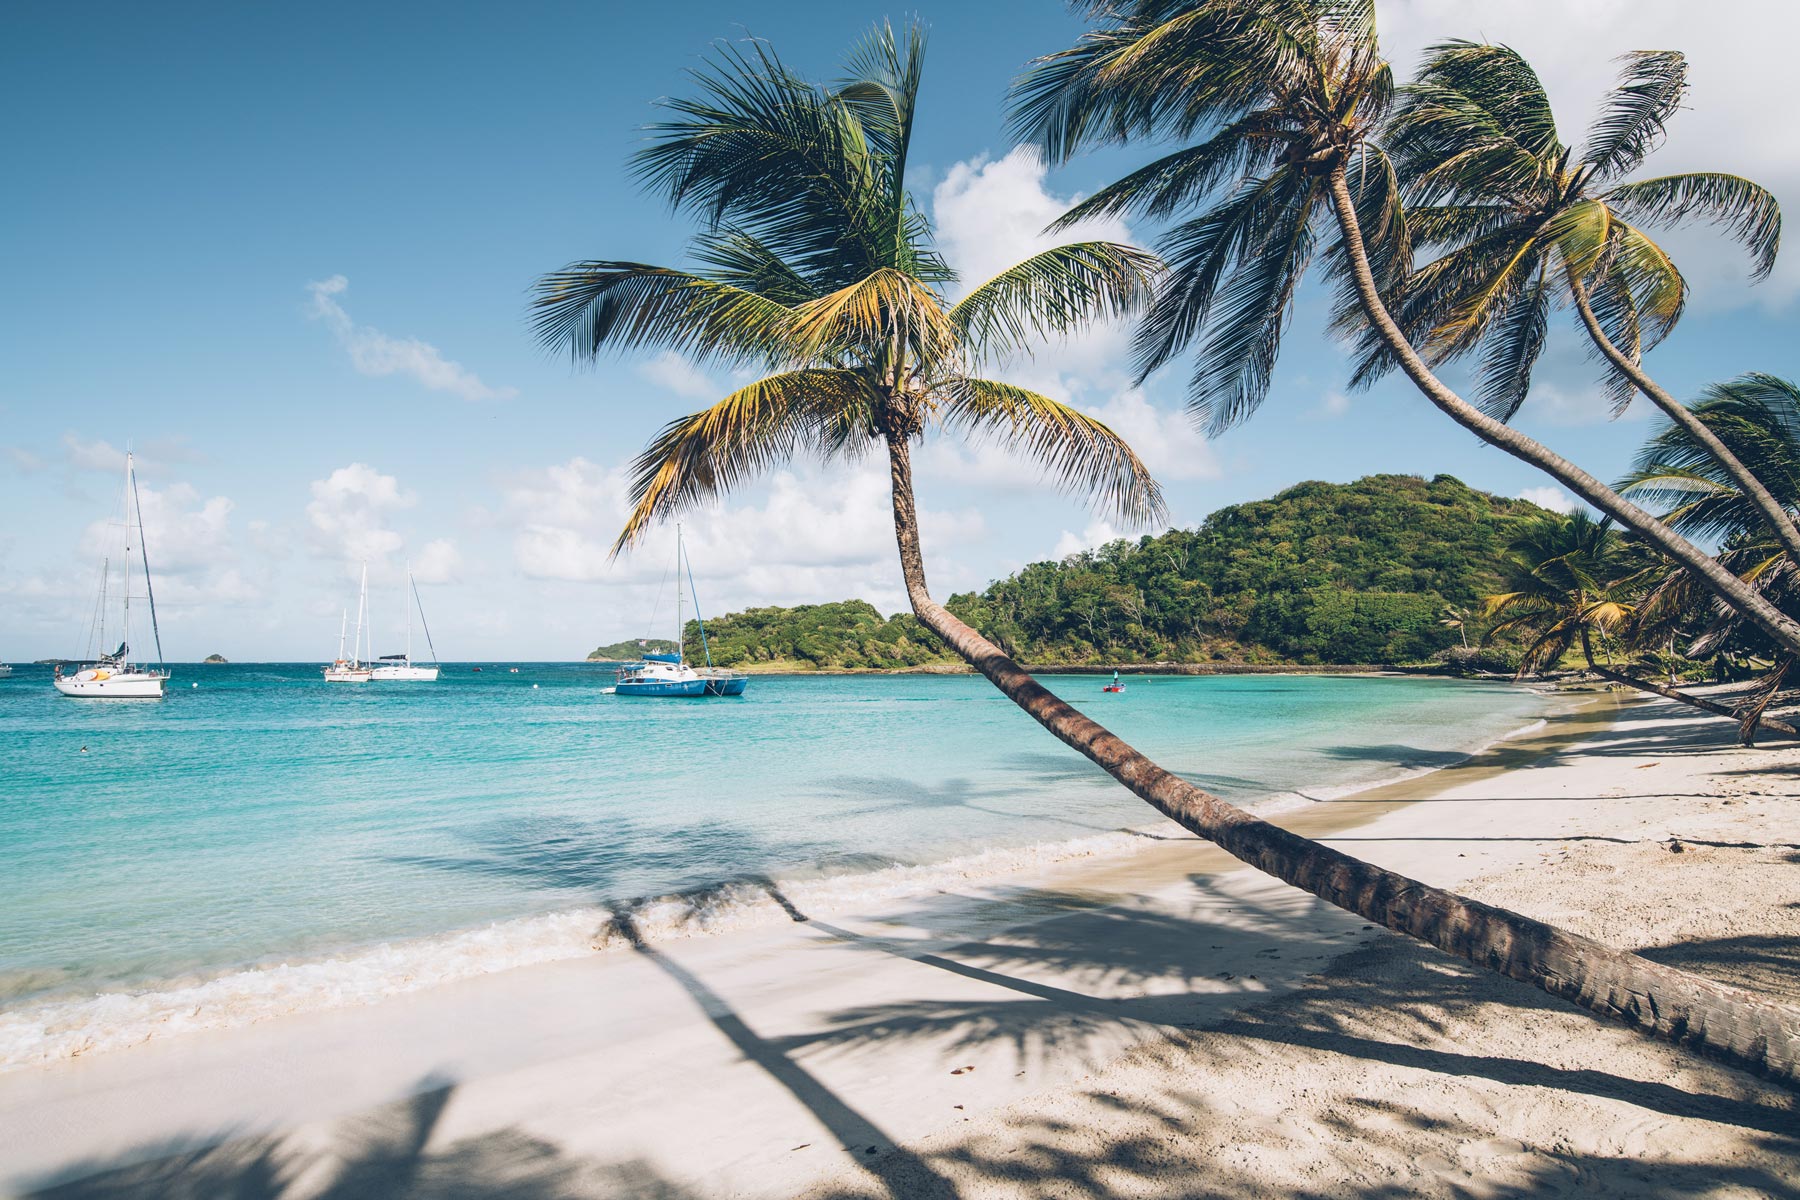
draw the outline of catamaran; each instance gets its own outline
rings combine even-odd
[[[361,683],[370,681],[374,670],[362,662],[364,624],[367,604],[367,566],[365,561],[362,570],[355,641],[350,650],[350,657],[346,658],[347,608],[343,614],[340,627],[340,645],[337,658],[333,663],[322,668],[324,681],[328,683]]]
[[[685,616],[683,586],[684,570],[687,584],[692,587],[691,565],[686,558],[681,529],[678,525],[676,562],[677,594],[676,650],[673,654],[646,653],[640,662],[622,665],[618,673],[614,693],[624,696],[674,697],[737,696],[745,692],[748,680],[746,673],[713,666],[696,595],[694,607],[707,666],[698,670],[686,664],[684,654]]]
[[[408,562],[407,567],[407,584],[414,604],[407,607],[406,653],[399,655],[382,655],[372,672],[372,680],[377,681],[436,681],[439,676],[439,668],[416,584]],[[416,666],[412,661],[413,638],[413,610],[416,605],[432,657],[430,666]]]
[[[164,665],[144,538],[141,505],[137,490],[133,455],[127,451],[125,480],[122,567],[120,644],[115,651],[92,656],[88,664],[67,675],[59,665],[53,676],[53,684],[61,694],[79,698],[161,698],[170,673]],[[132,581],[132,556],[135,548],[142,569],[143,599],[147,601],[152,633],[157,652],[157,666],[133,665],[130,660]],[[103,559],[98,598],[90,631],[89,652],[110,642],[107,629],[109,611],[108,586],[112,572],[109,558]]]

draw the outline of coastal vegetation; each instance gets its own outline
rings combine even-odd
[[[203,660],[203,664],[218,665],[225,665],[229,662],[225,657],[216,653],[208,656]]]
[[[646,653],[673,653],[676,648],[675,642],[665,639],[628,639],[615,643],[598,647],[585,656],[587,661],[623,662],[636,660]]]
[[[1176,662],[1388,664],[1426,661],[1484,630],[1477,617],[1469,630],[1444,624],[1446,608],[1470,609],[1499,587],[1504,548],[1543,510],[1526,501],[1501,498],[1468,487],[1454,478],[1381,475],[1346,484],[1305,482],[1266,500],[1231,506],[1212,514],[1197,528],[1121,540],[1053,562],[1035,563],[979,592],[952,595],[945,607],[1009,654],[1033,665]],[[791,669],[888,669],[961,661],[909,612],[885,617],[863,600],[748,611],[710,620],[705,628],[713,662],[730,667],[773,665]],[[1518,665],[1503,643],[1491,648],[1483,663],[1507,670]],[[692,625],[687,640],[698,647],[699,628]]]
[[[1429,402],[1484,440],[1541,469],[1624,526],[1788,652],[1800,652],[1800,625],[1752,583],[1602,482],[1449,389],[1392,315],[1419,273],[1406,206],[1419,179],[1402,179],[1381,142],[1397,89],[1376,42],[1373,0],[1127,0],[1088,7],[1093,27],[1075,47],[1039,62],[1020,85],[1019,127],[1059,162],[1092,145],[1162,140],[1192,143],[1101,192],[1070,215],[1131,211],[1169,217],[1194,209],[1161,243],[1168,266],[1133,248],[1091,242],[1045,252],[948,303],[949,269],[931,248],[929,224],[906,190],[906,166],[924,51],[920,35],[880,30],[849,60],[843,81],[823,88],[792,74],[763,43],[728,51],[694,76],[698,99],[673,100],[638,161],[644,180],[702,223],[692,272],[607,260],[574,265],[539,282],[539,335],[585,359],[611,349],[667,349],[767,374],[703,412],[672,422],[640,458],[622,549],[654,522],[804,452],[829,457],[879,447],[889,462],[900,565],[915,618],[1043,726],[1162,813],[1252,866],[1356,914],[1603,1016],[1775,1078],[1794,1078],[1800,1015],[1742,991],[1411,879],[1262,821],[1162,768],[1039,685],[1005,650],[930,596],[919,541],[910,447],[930,423],[996,438],[1043,462],[1061,483],[1130,519],[1158,516],[1160,496],[1128,445],[1087,416],[1028,391],[972,374],[973,365],[1101,318],[1145,314],[1137,355],[1143,375],[1199,344],[1190,396],[1195,413],[1217,431],[1250,415],[1266,393],[1294,296],[1316,262],[1338,287],[1338,330],[1351,337],[1365,325]],[[1626,80],[1591,137],[1578,174],[1610,186],[1642,162],[1680,98]],[[1598,251],[1575,255],[1580,239],[1556,240],[1559,270],[1584,283],[1611,264],[1623,226],[1596,215],[1585,226]],[[1670,221],[1701,214],[1730,220],[1740,200],[1673,189],[1638,196],[1642,210]],[[1461,155],[1443,165],[1470,197],[1525,158],[1491,138],[1492,155]],[[1627,281],[1612,293],[1643,303]]]

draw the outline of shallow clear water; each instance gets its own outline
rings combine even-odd
[[[611,670],[589,665],[449,666],[438,684],[324,686],[315,666],[180,667],[163,702],[78,702],[54,694],[45,668],[19,668],[0,696],[0,1008],[423,936],[759,875],[802,879],[954,858],[992,847],[1057,843],[1154,821],[1151,811],[1046,735],[979,678],[963,676],[756,678],[742,700],[637,700],[601,694]],[[1132,678],[1125,696],[1102,696],[1100,677],[1052,677],[1049,685],[1172,769],[1237,801],[1346,790],[1450,761],[1539,718],[1548,702],[1524,689],[1425,678],[1262,677]]]

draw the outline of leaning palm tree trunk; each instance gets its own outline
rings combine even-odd
[[[1589,640],[1584,630],[1582,637],[1582,650],[1589,672],[1609,681],[1675,701],[1737,722],[1740,726],[1739,741],[1744,746],[1753,745],[1756,729],[1760,726],[1789,736],[1800,737],[1800,730],[1778,719],[1766,717],[1763,713],[1774,693],[1774,687],[1758,691],[1745,706],[1735,709],[1686,692],[1601,665],[1595,660]],[[1777,686],[1786,669],[1785,665],[1772,676]]]
[[[1091,760],[1162,814],[1246,863],[1365,919],[1562,998],[1600,1016],[1787,1084],[1800,1081],[1800,1011],[1459,895],[1368,863],[1270,824],[1170,773],[1048,691],[1029,672],[930,597],[924,574],[913,491],[909,446],[903,438],[889,438],[888,443],[897,542],[910,603],[917,618],[1049,732]]]
[[[1800,566],[1800,526],[1763,483],[1702,420],[1651,379],[1637,360],[1623,352],[1608,338],[1593,311],[1584,283],[1571,271],[1569,281],[1578,313],[1589,335],[1604,357],[1676,424],[1708,451],[1757,508],[1766,524],[1779,541],[1791,561]]]
[[[1790,652],[1800,656],[1800,624],[1779,610],[1758,592],[1659,519],[1630,503],[1607,485],[1532,438],[1476,409],[1436,377],[1390,314],[1375,283],[1346,171],[1341,163],[1331,168],[1328,183],[1351,277],[1366,318],[1407,375],[1433,405],[1486,442],[1546,472],[1601,511],[1631,529],[1693,573],[1725,603],[1751,621]]]

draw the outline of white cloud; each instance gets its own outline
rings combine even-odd
[[[1124,221],[1115,217],[1087,221],[1056,234],[1045,234],[1045,227],[1070,208],[1079,197],[1054,195],[1046,186],[1046,168],[1033,150],[1020,146],[998,160],[979,157],[953,165],[932,193],[939,246],[968,289],[1026,257],[1065,242],[1088,239],[1132,243],[1132,232]],[[1163,410],[1132,384],[1129,323],[1108,322],[1039,349],[1027,359],[997,369],[1001,378],[1081,408],[1105,422],[1129,442],[1159,481],[1215,479],[1222,473],[1216,454],[1185,413]],[[1014,490],[1044,487],[1041,470],[995,446],[978,442],[967,447],[947,438],[929,442],[920,458],[920,472],[978,486]]]
[[[1064,529],[1052,552],[1053,559],[1060,560],[1083,551],[1094,549],[1125,536],[1122,532],[1103,520],[1097,520],[1088,524],[1079,535]]]
[[[312,299],[311,316],[324,321],[350,356],[355,369],[363,375],[377,377],[399,374],[409,376],[430,390],[450,392],[468,401],[507,399],[517,396],[517,389],[492,387],[458,363],[445,359],[437,348],[417,338],[395,338],[369,326],[357,326],[337,298],[349,287],[346,276],[335,275],[325,280],[306,284]]]
[[[35,473],[40,470],[46,465],[43,459],[24,448],[9,445],[6,449],[6,456],[20,472],[28,474]]]
[[[1749,176],[1773,190],[1786,209],[1800,203],[1800,122],[1768,118],[1771,82],[1790,75],[1790,48],[1800,33],[1800,7],[1787,0],[1734,0],[1727,6],[1696,4],[1688,0],[1396,0],[1377,0],[1383,48],[1402,79],[1411,78],[1427,45],[1453,36],[1510,44],[1532,63],[1550,96],[1563,142],[1579,145],[1607,90],[1617,81],[1617,56],[1639,49],[1675,48],[1688,55],[1691,90],[1684,109],[1670,122],[1668,142],[1647,161],[1644,175],[1700,170],[1723,171]],[[1741,250],[1709,228],[1670,235],[1667,241],[1695,290],[1696,304],[1713,307],[1752,302],[1779,309],[1800,293],[1800,261],[1789,255],[1779,262],[1772,278],[1751,290],[1744,287],[1748,261]]]
[[[721,397],[721,391],[708,376],[685,357],[673,351],[664,352],[638,365],[635,370],[644,379],[685,399],[712,401]]]
[[[1334,418],[1345,415],[1351,407],[1349,397],[1339,390],[1328,390],[1322,398],[1318,410],[1320,415],[1330,418]]]
[[[315,552],[325,557],[341,558],[345,563],[373,562],[382,564],[405,545],[402,535],[386,525],[392,511],[413,506],[418,497],[401,488],[395,476],[385,475],[366,464],[358,462],[336,469],[325,479],[310,483],[313,498],[307,506]]]
[[[70,432],[63,437],[65,457],[69,465],[77,469],[112,472],[123,472],[126,453],[104,440],[84,441]]]
[[[1577,506],[1575,499],[1563,490],[1554,486],[1527,487],[1519,493],[1517,498],[1526,501],[1553,512],[1567,514],[1574,512]]]
[[[148,558],[159,607],[166,608],[244,603],[262,598],[263,587],[249,577],[234,544],[230,521],[236,505],[226,496],[203,498],[192,485],[181,481],[162,489],[140,483],[135,504],[142,515],[143,537],[142,550],[134,544],[129,552],[134,576],[144,556]],[[80,543],[81,556],[92,561],[109,560],[116,574],[126,551],[126,532],[117,512],[87,525]]]
[[[755,500],[695,510],[682,517],[689,556],[710,609],[720,612],[757,604],[788,604],[862,598],[889,612],[903,606],[886,473],[875,461],[810,473],[782,472],[773,476]],[[504,517],[515,526],[514,553],[519,569],[532,578],[573,582],[603,582],[633,589],[611,607],[649,610],[673,556],[675,530],[662,524],[617,561],[610,558],[611,544],[629,512],[627,471],[578,457],[513,482],[506,490]],[[921,511],[920,521],[927,559],[944,577],[932,580],[939,589],[970,584],[941,552],[985,537],[985,524],[978,511]]]
[[[1019,145],[1001,159],[991,161],[984,155],[954,164],[932,193],[938,247],[958,272],[964,292],[1027,257],[1067,242],[1098,240],[1129,242],[1132,236],[1124,221],[1115,217],[1085,221],[1065,231],[1047,235],[1044,228],[1068,210],[1078,197],[1058,198],[1045,188],[1047,170],[1034,149]]]
[[[414,578],[421,583],[447,583],[458,580],[461,563],[461,553],[450,539],[436,539],[429,542],[409,561]]]

